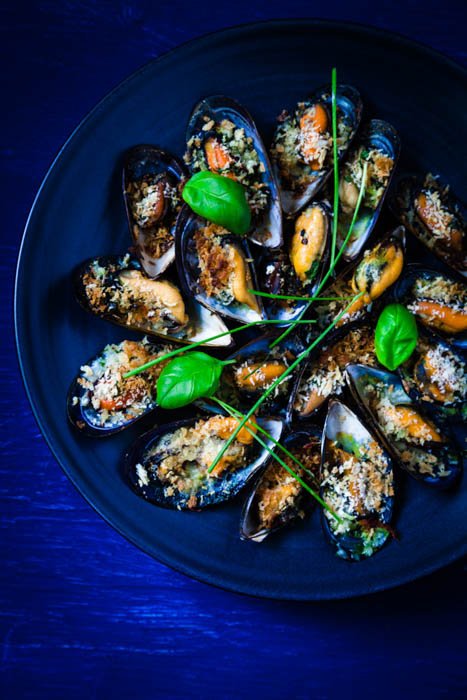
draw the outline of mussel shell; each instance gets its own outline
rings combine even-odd
[[[280,169],[272,158],[273,169],[279,186],[282,207],[286,215],[290,216],[297,212],[315,196],[325,184],[333,170],[332,161],[332,155],[326,159],[325,167],[319,171],[314,171],[306,164],[299,161],[296,164],[309,181],[308,185],[298,190],[288,189],[281,179]],[[338,84],[336,94],[336,101],[338,109],[343,115],[350,128],[349,138],[345,145],[339,149],[338,156],[339,160],[344,156],[354,137],[361,120],[362,102],[359,92],[351,86]],[[331,124],[331,106],[332,98],[330,86],[324,86],[312,94],[304,103],[308,106],[319,103],[326,109]],[[283,126],[279,125],[276,131],[275,139]]]
[[[423,297],[416,297],[413,291],[413,287],[418,279],[430,281],[437,277],[442,277],[450,288],[451,291],[455,285],[460,285],[465,299],[457,300],[453,299],[453,303],[463,315],[467,313],[467,287],[463,278],[452,273],[448,274],[438,270],[425,268],[419,265],[413,264],[407,266],[394,288],[393,293],[394,297],[398,302],[408,306]],[[467,349],[467,330],[454,333],[442,329],[432,323],[427,322],[427,319],[415,313],[419,321],[430,329],[440,333],[445,337],[449,338],[451,344],[462,349]]]
[[[407,229],[435,255],[459,274],[467,277],[467,230],[466,211],[465,207],[450,191],[434,178],[430,178],[430,189],[434,189],[439,193],[441,201],[454,215],[462,232],[462,242],[461,251],[454,249],[441,239],[436,239],[423,220],[418,216],[415,206],[415,200],[418,193],[425,188],[426,178],[413,175],[404,175],[397,179],[394,191],[389,200],[389,204],[393,213]]]
[[[275,458],[270,458],[268,464],[255,481],[243,507],[240,524],[240,535],[242,539],[249,540],[260,543],[267,537],[302,517],[311,510],[315,502],[309,493],[302,487],[295,496],[292,503],[287,504],[286,508],[278,512],[271,527],[267,527],[260,522],[258,507],[259,491],[267,478],[268,470],[276,464]],[[302,430],[288,435],[281,444],[290,451],[295,447],[300,447],[310,444],[310,449],[316,449],[319,458],[320,454],[322,430],[316,426],[311,425]],[[315,490],[319,490],[313,478],[305,476],[301,478]],[[276,448],[275,451],[282,460],[286,459],[286,454]],[[292,465],[293,470],[300,471],[300,467]],[[282,468],[284,476],[288,476],[287,471]]]
[[[460,408],[467,401],[466,379],[467,362],[465,356],[458,349],[436,334],[430,333],[419,327],[419,339],[416,347],[409,359],[398,368],[398,372],[405,390],[412,399],[440,406],[455,406]],[[453,373],[462,386],[458,392],[454,390],[452,397],[441,397],[429,389],[432,382],[427,374],[425,365],[423,361],[423,356],[426,351],[438,352],[445,357],[451,357],[452,377]],[[439,382],[436,388],[441,392]]]
[[[188,502],[194,493],[184,493],[174,488],[172,494],[167,494],[164,484],[157,478],[144,472],[148,452],[163,436],[183,427],[192,427],[198,422],[199,418],[191,418],[157,427],[140,436],[127,451],[124,458],[124,468],[133,489],[139,496],[159,506],[176,509],[192,509]],[[197,497],[196,510],[228,501],[236,496],[265,464],[269,456],[269,451],[254,442],[254,446],[257,450],[255,457],[251,462],[240,469],[225,472],[222,476],[209,477],[209,482],[200,483],[200,489],[196,493]],[[282,430],[282,421],[271,418],[258,419],[258,424],[262,426],[275,440],[279,441]],[[272,442],[265,438],[263,442],[271,448]]]
[[[263,320],[265,316],[260,297],[255,297],[258,307],[258,313],[245,304],[240,304],[235,300],[229,304],[223,304],[213,295],[209,297],[199,282],[200,272],[198,255],[193,237],[197,230],[208,224],[206,220],[199,217],[190,210],[188,206],[184,206],[181,210],[176,224],[176,259],[179,276],[187,298],[194,298],[200,303],[213,312],[231,319],[245,323],[256,322]],[[256,273],[253,264],[250,250],[246,241],[234,235],[227,234],[221,238],[228,244],[236,247],[245,260],[254,288],[257,289]]]
[[[280,201],[278,187],[271,166],[267,152],[252,117],[244,107],[231,98],[221,95],[214,95],[201,100],[194,108],[188,123],[186,138],[187,144],[192,137],[198,137],[202,144],[212,133],[203,129],[206,124],[206,119],[212,120],[217,124],[226,119],[235,124],[237,128],[243,129],[246,137],[251,137],[253,145],[257,153],[261,165],[264,170],[260,175],[261,182],[265,184],[269,191],[268,203],[264,211],[252,217],[252,227],[248,237],[258,245],[275,248],[282,244],[282,221]],[[184,160],[190,160],[190,150]]]
[[[346,370],[348,385],[353,396],[375,432],[395,461],[412,477],[436,488],[444,489],[452,487],[459,479],[462,469],[461,459],[457,450],[451,442],[448,426],[443,423],[442,427],[434,415],[429,415],[428,421],[435,426],[439,433],[443,435],[444,443],[439,443],[426,441],[419,446],[401,438],[401,446],[407,446],[407,452],[422,451],[441,460],[443,466],[444,474],[431,474],[421,469],[410,468],[404,460],[394,435],[388,434],[372,410],[365,395],[366,387],[372,383],[381,382],[388,388],[388,397],[390,392],[390,400],[393,405],[405,405],[412,408],[423,418],[425,414],[405,391],[398,375],[389,372],[357,364],[347,366]]]
[[[348,261],[353,260],[358,256],[367,242],[377,222],[393,177],[399,156],[400,150],[400,137],[392,125],[385,121],[373,118],[364,128],[361,134],[356,138],[355,149],[362,146],[368,150],[376,149],[393,160],[393,165],[377,207],[373,209],[365,206],[365,199],[364,197],[354,226],[352,235],[343,254],[343,258]],[[338,236],[339,245],[343,244],[343,238]],[[351,158],[355,151],[352,147],[352,153],[347,157]],[[349,216],[349,222],[353,218]],[[355,236],[358,231],[358,237]]]
[[[272,333],[268,333],[251,341],[228,356],[227,360],[235,360],[235,364],[226,365],[223,370],[219,389],[215,395],[237,409],[243,412],[247,411],[264,392],[263,388],[253,391],[242,391],[236,384],[234,380],[234,370],[250,360],[259,362],[267,358],[271,351],[273,360],[283,360],[287,352],[290,356],[287,367],[288,367],[305,348],[304,344],[296,333],[290,335],[270,351],[269,347],[278,335]],[[296,369],[278,387],[279,391],[264,400],[258,411],[258,415],[271,415],[278,416],[286,421],[289,419],[288,406],[290,389],[295,381]],[[196,403],[204,409],[220,413],[220,405],[207,398],[198,400]]]
[[[67,398],[67,411],[68,417],[73,426],[79,430],[81,434],[94,437],[107,437],[123,430],[153,412],[157,412],[157,403],[155,397],[155,390],[148,403],[136,416],[128,417],[124,415],[117,421],[115,415],[109,424],[101,425],[98,419],[98,412],[89,401],[89,390],[80,384],[79,379],[87,379],[93,383],[86,374],[85,367],[92,367],[96,362],[105,363],[105,356],[108,348],[119,347],[123,343],[116,343],[106,347],[103,351],[96,355],[83,365],[71,384]],[[167,345],[156,345],[147,343],[144,347],[151,356],[163,351],[168,351],[174,348]]]
[[[334,357],[333,349],[350,335],[357,333],[366,336],[372,349],[371,354],[371,360],[376,365],[378,364],[374,350],[373,333],[371,325],[364,321],[352,322],[334,330],[328,335],[323,344],[319,344],[310,354],[306,361],[302,363],[298,373],[289,399],[288,410],[289,420],[296,421],[308,420],[320,415],[326,410],[329,399],[341,393],[345,388],[345,365],[340,369],[341,375],[338,386],[334,386],[325,396],[322,402],[316,408],[309,412],[298,411],[295,406],[303,382],[317,364],[322,355],[330,353]],[[356,355],[349,355],[348,362],[358,362],[362,357],[362,346],[357,345],[353,348]],[[370,361],[367,355],[365,361]]]
[[[146,177],[160,178],[167,182],[169,186],[178,191],[181,206],[181,186],[186,177],[186,172],[182,162],[167,152],[155,146],[149,145],[138,145],[128,150],[125,155],[122,177],[123,193],[129,229],[133,242],[134,251],[139,260],[144,271],[150,277],[158,277],[175,259],[174,227],[178,209],[172,211],[172,205],[162,214],[161,221],[164,221],[173,240],[169,248],[159,257],[155,258],[147,246],[147,240],[153,229],[140,226],[136,220],[133,213],[129,191],[130,186]]]
[[[165,333],[155,330],[149,324],[136,325],[125,321],[126,316],[119,313],[118,308],[110,308],[97,312],[92,306],[86,293],[84,277],[94,263],[105,269],[115,268],[110,277],[110,283],[121,272],[125,270],[142,270],[139,262],[128,255],[123,256],[104,256],[88,259],[77,268],[74,274],[74,285],[76,298],[80,305],[87,311],[119,326],[151,336],[162,338],[168,341],[183,343],[199,342],[228,331],[227,327],[219,317],[201,306],[191,299],[185,300],[185,307],[189,320],[186,326],[180,327],[175,324]],[[229,347],[234,343],[230,334],[205,344],[214,347]]]
[[[295,227],[288,222],[285,231],[285,244],[279,249],[265,251],[260,260],[258,267],[258,273],[260,289],[268,293],[308,297],[313,296],[318,288],[327,270],[330,252],[331,232],[331,213],[328,202],[310,202],[309,207],[319,207],[323,212],[326,224],[324,251],[319,262],[316,274],[308,284],[301,283],[296,274],[290,259],[290,246]],[[268,318],[283,321],[284,326],[299,318],[311,304],[308,300],[301,301],[295,300],[276,300],[265,297],[263,302]]]
[[[327,464],[329,444],[336,441],[340,444],[342,439],[348,436],[349,442],[364,446],[372,442],[376,444],[386,465],[383,473],[388,482],[381,487],[387,489],[385,494],[383,490],[382,504],[378,512],[373,511],[362,513],[357,522],[368,520],[377,520],[379,532],[375,536],[375,540],[371,542],[370,550],[366,548],[361,528],[337,533],[331,526],[331,522],[335,522],[332,515],[322,508],[322,521],[324,532],[336,549],[336,554],[343,558],[356,561],[371,555],[381,548],[388,538],[389,534],[389,524],[393,516],[394,504],[394,485],[392,461],[389,453],[375,436],[345,404],[336,400],[330,402],[324,426],[322,441],[321,496],[328,505],[329,493],[329,485],[326,481],[327,473]],[[344,478],[339,471],[334,478],[338,480]],[[341,509],[346,510],[345,499]]]

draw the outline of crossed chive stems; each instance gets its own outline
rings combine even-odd
[[[364,195],[368,164],[364,163],[361,183],[357,202],[349,228],[341,247],[337,250],[338,215],[339,207],[339,182],[337,132],[337,72],[333,67],[331,86],[334,193],[330,265],[313,295],[308,297],[289,295],[272,294],[253,289],[248,291],[258,296],[281,300],[295,300],[308,302],[298,316],[269,346],[270,351],[282,342],[299,325],[308,325],[316,322],[302,317],[314,301],[345,300],[350,299],[349,303],[307,348],[301,352],[289,366],[265,391],[249,410],[244,414],[215,396],[209,398],[217,404],[229,415],[237,419],[237,425],[207,470],[211,474],[240,431],[244,427],[263,448],[324,508],[333,516],[338,523],[342,523],[341,519],[309,484],[275,452],[274,448],[280,451],[297,465],[302,472],[316,482],[316,477],[285,447],[278,442],[263,428],[255,423],[255,432],[247,425],[250,419],[281,382],[295,370],[310,354],[339,322],[356,300],[363,296],[363,291],[351,297],[321,297],[320,294],[332,275],[348,243],[355,225]],[[156,364],[211,342],[225,336],[257,326],[283,324],[283,320],[274,319],[248,323],[198,342],[171,351],[156,359],[135,368],[123,375],[125,379],[143,372]],[[250,372],[250,376],[260,369],[261,365]],[[258,433],[262,435],[268,442],[263,439]]]

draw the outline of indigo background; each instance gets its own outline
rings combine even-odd
[[[228,3],[65,0],[61,2],[2,3],[0,11],[1,96],[0,185],[2,211],[0,270],[1,285],[0,400],[1,509],[0,688],[1,698],[264,698],[322,698],[371,696],[437,698],[465,697],[465,591],[467,576],[462,562],[408,586],[364,599],[307,605],[255,600],[214,589],[181,576],[141,553],[104,523],[73,488],[51,456],[34,422],[19,376],[12,333],[12,291],[15,263],[22,230],[37,188],[57,150],[85,114],[109,90],[146,61],[195,36],[234,24],[271,18],[311,16],[361,22],[401,32],[467,64],[464,2],[379,2],[370,8],[367,1],[317,3],[269,0],[268,5],[244,0]]]

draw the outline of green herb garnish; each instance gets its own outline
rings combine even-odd
[[[202,171],[192,176],[185,185],[182,194],[183,199],[195,213],[217,224],[238,235],[245,235],[251,226],[251,212],[247,201],[244,187],[235,180],[209,171]]]
[[[401,304],[394,303],[386,306],[379,316],[375,331],[375,350],[378,361],[390,370],[393,371],[409,358],[417,345],[418,337],[418,330],[414,316]]]

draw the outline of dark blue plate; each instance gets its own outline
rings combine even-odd
[[[105,343],[124,339],[125,332],[83,312],[72,297],[71,278],[73,268],[87,257],[124,251],[129,243],[120,186],[122,153],[133,144],[152,142],[183,154],[185,126],[192,107],[203,96],[223,92],[242,102],[251,112],[268,143],[277,113],[329,79],[332,65],[337,67],[339,80],[353,84],[362,91],[367,115],[387,119],[401,131],[403,158],[422,168],[437,168],[461,195],[465,195],[465,145],[467,141],[467,72],[437,53],[391,34],[356,26],[306,20],[252,25],[228,30],[193,41],[145,66],[113,91],[87,117],[64,146],[44,180],[29,217],[19,258],[16,288],[16,328],[20,362],[31,404],[44,436],[67,475],[93,507],[124,536],[157,559],[189,575],[232,590],[266,597],[309,600],[353,596],[398,585],[453,561],[466,551],[465,481],[455,493],[435,493],[414,482],[404,482],[396,526],[401,536],[371,559],[355,565],[337,559],[321,534],[317,511],[311,519],[261,545],[239,541],[240,501],[205,513],[182,513],[159,509],[136,497],[121,474],[121,454],[142,429],[137,426],[104,442],[77,436],[66,420],[65,405],[66,391],[81,362],[95,355]]]

